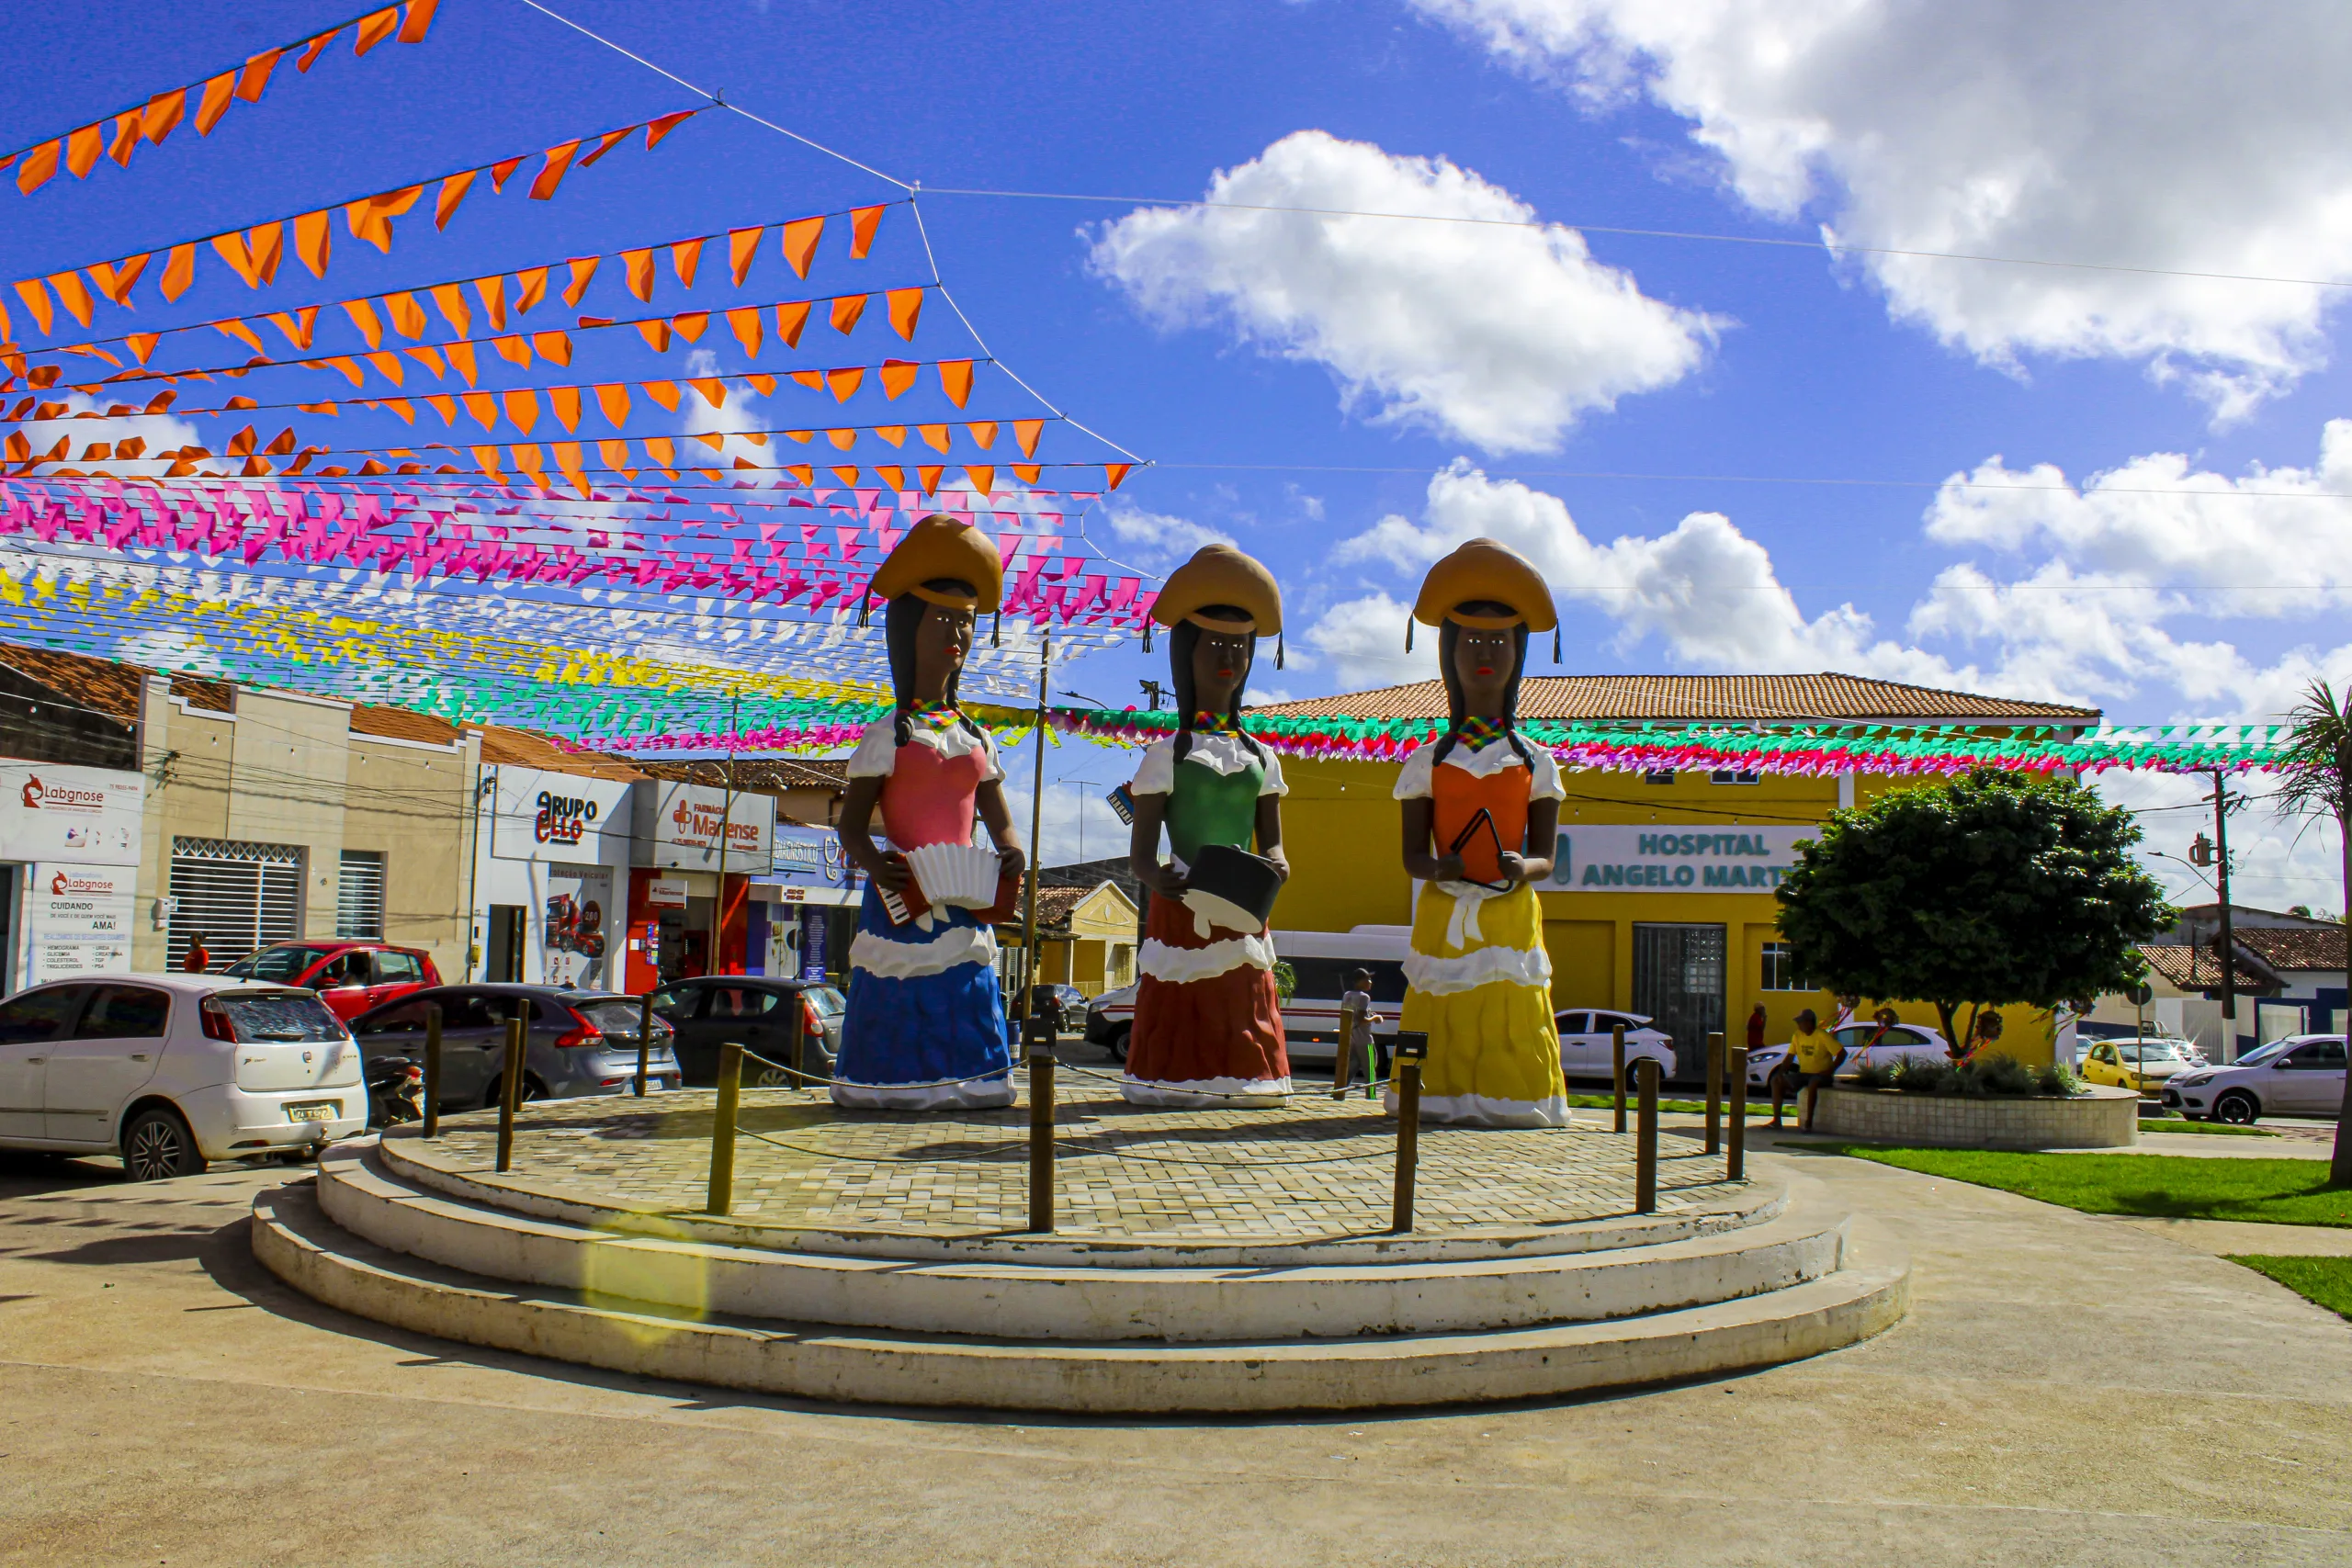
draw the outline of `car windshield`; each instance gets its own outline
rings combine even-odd
[[[808,1000],[820,1016],[829,1018],[842,1014],[845,1010],[845,1000],[840,991],[830,986],[811,986],[804,988],[802,994]]]
[[[309,1043],[342,1040],[345,1034],[344,1025],[314,994],[298,989],[219,993],[215,998],[233,1026],[238,1042]]]
[[[2295,1042],[2289,1040],[2282,1040],[2271,1043],[2242,1055],[2232,1065],[2241,1066],[2263,1065],[2271,1061],[2280,1055]]]
[[[269,948],[245,957],[228,966],[224,973],[230,976],[281,982],[292,982],[326,954],[326,949],[300,945]]]

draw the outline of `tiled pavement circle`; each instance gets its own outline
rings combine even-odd
[[[1390,1224],[1396,1125],[1374,1102],[1301,1094],[1281,1110],[1181,1111],[1128,1106],[1108,1082],[1063,1078],[1057,1121],[1057,1233],[1066,1236],[1144,1240],[1305,1239],[1379,1234]],[[810,1090],[745,1089],[740,1109],[732,1213],[737,1222],[833,1230],[868,1228],[965,1236],[1018,1231],[1027,1224],[1027,1103],[1000,1111],[905,1113],[842,1111]],[[1582,1111],[1570,1130],[1420,1129],[1415,1224],[1420,1234],[1552,1224],[1631,1213],[1634,1194],[1634,1139],[1609,1133],[1607,1112]],[[715,1093],[690,1089],[662,1096],[532,1103],[517,1117],[513,1180],[598,1204],[700,1213],[706,1204]],[[402,1141],[403,1155],[494,1184],[495,1116],[481,1113],[445,1119],[437,1145]],[[1668,1138],[1660,1151],[1659,1207],[1668,1212],[1729,1197],[1721,1160],[1690,1153],[1696,1144]]]

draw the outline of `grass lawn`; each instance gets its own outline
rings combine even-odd
[[[2279,1136],[2274,1130],[2263,1128],[2210,1122],[2193,1122],[2183,1119],[2143,1119],[2139,1122],[2142,1134],[2157,1133],[2267,1137]]]
[[[1826,1145],[1851,1156],[2006,1190],[2086,1213],[2352,1227],[2352,1189],[2327,1189],[2328,1164],[2304,1159],[2211,1159],[2183,1156],[2058,1155],[1840,1145]]]
[[[1570,1093],[1566,1098],[1569,1107],[1591,1110],[1612,1110],[1614,1102],[1613,1096]],[[1657,1101],[1659,1111],[1703,1115],[1706,1110],[1704,1100],[1661,1099]],[[1769,1098],[1759,1109],[1756,1100],[1750,1099],[1747,1114],[1751,1117],[1767,1117],[1770,1114]],[[1626,1099],[1629,1119],[1636,1113],[1637,1098],[1629,1089]],[[1721,1113],[1728,1118],[1730,1103],[1727,1094],[1721,1106]]]
[[[2352,1319],[2352,1258],[2328,1257],[2289,1257],[2255,1255],[2232,1257],[2229,1260],[2255,1269],[2340,1315]]]

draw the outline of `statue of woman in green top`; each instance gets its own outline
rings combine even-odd
[[[1129,860],[1150,896],[1124,1094],[1136,1103],[1204,1107],[1283,1102],[1291,1087],[1269,934],[1262,930],[1230,930],[1216,922],[1217,903],[1184,897],[1192,888],[1186,874],[1208,844],[1252,850],[1288,876],[1281,843],[1280,798],[1286,791],[1277,757],[1238,727],[1241,698],[1258,636],[1280,633],[1280,592],[1264,567],[1230,546],[1204,547],[1167,581],[1152,613],[1166,626],[1181,728],[1148,748],[1129,789],[1136,805]],[[1159,858],[1163,827],[1173,859]]]

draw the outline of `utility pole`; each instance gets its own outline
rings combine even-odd
[[[726,872],[735,780],[735,744],[740,724],[740,690],[730,694],[730,708],[717,876],[717,894],[714,900],[707,961],[708,973],[714,976],[728,972],[722,966],[721,950],[725,927]]]
[[[1042,866],[1042,854],[1039,841],[1046,754],[1051,626],[1049,621],[1043,623],[1037,707],[1035,715],[1036,749],[1033,782],[1032,820],[1029,845],[1029,869],[1023,920],[1023,965],[1019,1015],[1022,1021],[1021,1035],[1025,1048],[1030,1036],[1029,1023],[1035,1007],[1036,941],[1036,908]]]
[[[2222,1055],[2225,1062],[2236,1060],[2237,1047],[2233,953],[2226,824],[2227,795],[2224,773],[2217,768],[2213,774],[2215,784],[2215,859],[2219,901],[2219,925],[2218,933],[2222,1009]]]

